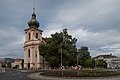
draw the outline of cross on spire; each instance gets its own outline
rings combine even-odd
[[[33,14],[35,14],[35,8],[33,8]]]

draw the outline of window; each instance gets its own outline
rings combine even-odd
[[[31,34],[29,32],[29,41],[31,38]]]
[[[38,38],[38,33],[36,33],[36,38]]]
[[[28,49],[28,57],[30,57],[30,49]]]
[[[27,34],[27,32],[24,33]]]
[[[37,57],[37,49],[35,52],[35,57]]]
[[[37,58],[37,54],[36,52],[36,56]]]

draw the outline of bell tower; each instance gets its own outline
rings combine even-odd
[[[23,31],[25,31],[25,35],[24,50],[24,68],[31,69],[36,69],[41,68],[42,64],[41,58],[42,58],[40,55],[39,48],[39,44],[44,42],[42,38],[42,33],[43,31],[39,29],[39,23],[36,18],[35,9],[34,7],[33,9],[32,18],[31,19],[28,23],[28,25],[29,27]]]

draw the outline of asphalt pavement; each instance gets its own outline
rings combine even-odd
[[[17,70],[10,69],[6,69],[6,72],[0,74],[0,80],[33,80],[31,79],[30,79],[26,76],[28,75],[32,73],[33,72],[21,72]]]

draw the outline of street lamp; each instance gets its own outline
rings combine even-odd
[[[62,48],[64,40],[64,29],[63,31],[63,35],[62,36],[63,40],[61,44],[61,75],[63,78],[63,67],[62,56]]]
[[[63,40],[61,44],[61,66],[63,66],[62,59],[62,47],[65,41],[65,35],[67,31],[67,29],[63,29],[63,35],[62,36]],[[65,34],[64,35],[64,33],[65,33]]]
[[[62,47],[65,41],[64,38],[65,40],[65,36],[64,35],[66,34],[64,34],[67,30],[68,29],[63,29],[63,35],[62,36],[63,40],[61,44],[61,72],[62,70],[61,74],[63,78],[63,56],[62,51]]]
[[[78,52],[77,54],[77,66],[78,64]]]
[[[76,55],[77,59],[77,76],[79,76],[79,68],[81,68],[79,65],[79,59],[80,53],[77,49],[77,57]]]
[[[61,69],[62,67],[62,43],[61,45]]]

